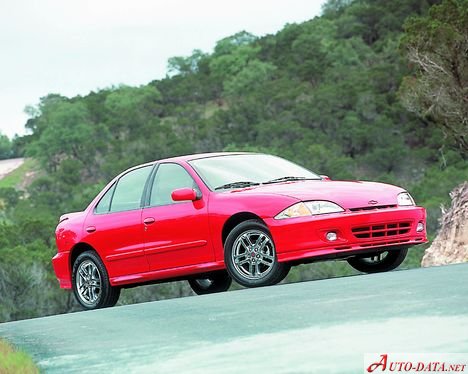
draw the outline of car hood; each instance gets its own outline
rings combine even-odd
[[[338,204],[342,207],[346,209],[397,204],[397,195],[405,190],[399,187],[382,183],[355,181],[335,181],[313,180],[311,181],[302,181],[270,184],[235,190],[230,191],[231,194],[264,194],[274,194],[283,195],[295,198],[302,201],[319,200],[327,200]]]

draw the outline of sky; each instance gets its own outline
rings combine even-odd
[[[167,60],[174,56],[188,56],[195,48],[210,53],[218,40],[244,30],[259,36],[275,33],[280,30],[288,23],[299,23],[317,17],[325,0],[290,0],[286,1],[258,0],[198,0],[134,0],[130,1],[114,0],[0,0],[0,132],[12,138],[14,134],[24,135],[26,131],[24,125],[28,117],[24,112],[26,105],[37,105],[40,98],[50,93],[56,93],[66,96],[85,95],[89,92],[119,84],[140,85],[165,77],[167,70]]]

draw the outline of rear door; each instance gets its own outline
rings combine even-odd
[[[142,214],[142,198],[146,183],[153,167],[149,165],[130,171],[122,176],[109,189],[86,219],[84,229],[90,233],[87,238],[87,242],[98,250],[100,256],[105,262],[110,277],[134,274],[149,270],[148,262],[145,257],[143,231],[141,220]]]
[[[214,260],[214,255],[211,243],[209,243],[209,232],[206,196],[202,196],[197,184],[184,167],[175,163],[163,163],[158,166],[152,182],[148,188],[148,207],[144,207],[142,217],[144,229],[144,236],[146,244],[145,249],[151,270],[160,270],[210,262]],[[171,194],[173,190],[186,187],[195,189],[200,195],[200,199],[193,201],[176,202],[172,200]]]

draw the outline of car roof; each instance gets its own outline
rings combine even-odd
[[[231,155],[253,154],[257,154],[259,153],[247,152],[214,152],[212,153],[204,153],[187,155],[179,156],[153,161],[154,162],[169,162],[167,161],[176,162],[184,162],[205,158],[217,157]]]
[[[122,172],[114,178],[114,180],[119,178],[123,175],[133,170],[146,166],[152,165],[156,163],[167,162],[174,162],[178,163],[182,162],[186,162],[199,159],[232,155],[260,154],[262,153],[248,152],[215,152],[211,153],[205,153],[186,155],[179,156],[163,159],[156,160],[149,162],[133,166],[129,168]]]

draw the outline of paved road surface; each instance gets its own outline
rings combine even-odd
[[[23,164],[24,160],[24,158],[14,158],[16,159],[0,160],[0,179],[1,179],[9,173],[11,172]]]
[[[118,373],[274,373],[292,373],[363,372],[364,353],[411,352],[468,352],[468,264],[420,269],[291,284],[170,300],[0,324],[0,334],[30,353],[45,373],[105,372]]]

